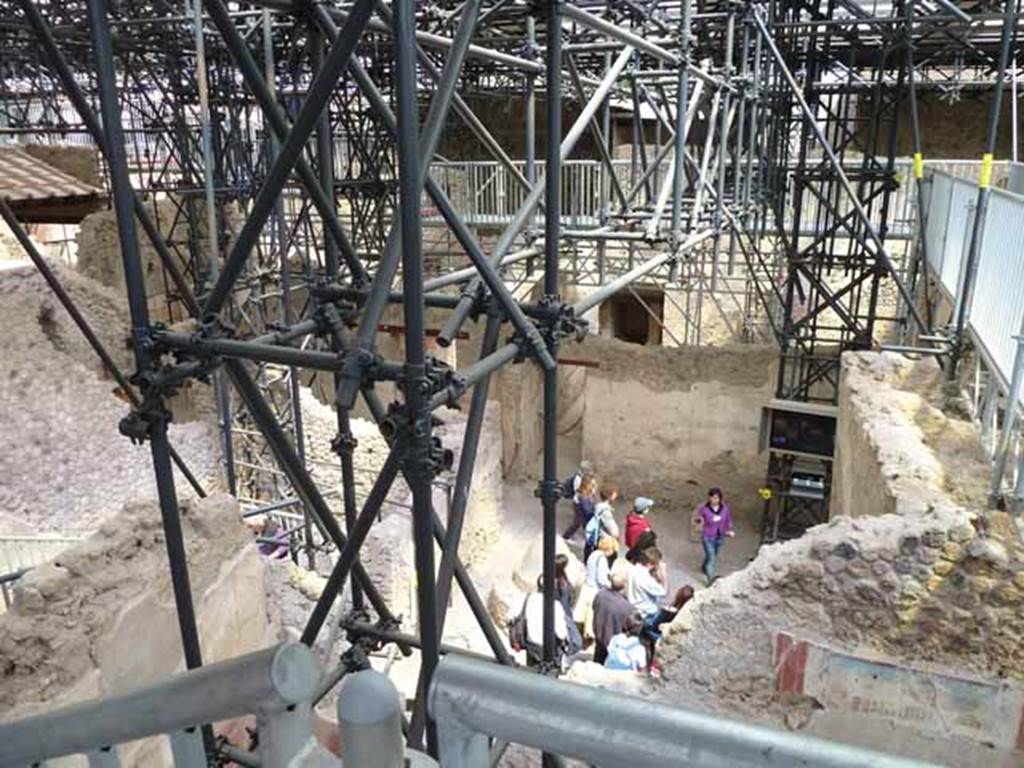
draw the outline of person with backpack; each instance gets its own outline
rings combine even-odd
[[[573,475],[562,483],[562,496],[567,499],[571,499],[575,502],[583,480],[586,476],[593,477],[594,473],[592,462],[585,460],[581,460],[579,467]]]
[[[528,667],[539,667],[543,661],[543,616],[544,612],[543,575],[537,578],[537,591],[527,596],[518,615],[511,620],[508,627],[510,645],[515,650],[526,650]],[[556,598],[554,616],[554,629],[560,665],[564,663],[569,641],[569,634],[565,609]]]
[[[577,530],[585,528],[594,514],[596,503],[596,478],[590,474],[583,474],[579,479],[571,496],[574,506],[574,516],[573,521],[563,533],[563,537],[567,542],[571,541]],[[563,487],[567,490],[573,486],[575,476],[565,482]]]
[[[613,636],[608,643],[607,654],[603,664],[606,669],[643,673],[649,669],[648,650],[640,638],[643,627],[643,623],[636,616],[629,616],[625,621],[621,632]]]
[[[632,511],[627,515],[625,524],[624,543],[627,550],[632,548],[641,534],[652,529],[647,514],[654,504],[652,499],[642,496],[637,496],[634,501]]]
[[[701,526],[701,535],[704,554],[704,558],[701,568],[709,587],[715,579],[716,561],[725,537],[735,537],[731,509],[724,499],[722,489],[718,487],[711,487],[708,492],[708,501],[697,510],[696,517]]]
[[[618,486],[611,484],[606,484],[601,487],[599,494],[601,499],[595,507],[594,514],[585,528],[584,562],[586,562],[602,536],[608,536],[618,539],[620,532],[619,527],[614,517],[614,504],[620,493]]]

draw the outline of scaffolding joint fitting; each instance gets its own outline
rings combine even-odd
[[[233,325],[225,321],[218,315],[208,315],[199,322],[194,335],[201,339],[224,338],[232,338],[236,335],[237,328]]]
[[[156,429],[165,429],[167,423],[171,421],[172,415],[163,405],[159,397],[154,395],[147,395],[138,408],[132,410],[128,415],[121,419],[118,425],[119,432],[130,439],[134,445],[140,445],[146,442]]]
[[[332,452],[340,456],[349,455],[353,452],[358,445],[358,441],[350,431],[343,433],[339,432],[332,440],[330,446]]]
[[[345,664],[348,670],[353,671],[360,671],[370,668],[369,658],[364,648],[358,644],[353,644],[340,656],[339,661]],[[365,613],[359,612],[365,621],[369,620]]]
[[[556,479],[542,479],[535,490],[534,497],[540,499],[544,505],[551,504],[556,504],[562,496],[563,487],[561,482]]]

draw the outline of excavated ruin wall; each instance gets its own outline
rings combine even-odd
[[[0,618],[0,718],[13,720],[99,696],[113,695],[166,677],[184,668],[180,639],[158,506],[153,502],[131,502],[118,515],[107,520],[95,534],[50,563],[32,570],[17,585],[13,610]],[[181,516],[204,661],[213,662],[250,652],[273,643],[263,583],[264,567],[249,532],[241,522],[236,500],[221,495],[182,505]],[[125,766],[171,765],[165,739],[152,739],[123,746],[120,751]]]
[[[502,499],[502,442],[500,405],[491,401],[486,410],[476,457],[459,550],[459,555],[465,567],[470,568],[491,553],[501,538],[500,506]],[[382,512],[382,519],[371,528],[364,546],[364,564],[394,613],[415,617],[416,609],[412,531],[411,496],[407,495],[402,502],[407,506],[386,505]],[[452,473],[445,473],[439,479],[454,482],[459,461],[466,421],[463,412],[443,409],[436,414],[443,423],[434,428],[434,434],[441,438],[444,447],[453,450],[454,460]],[[434,508],[443,522],[447,522],[448,495],[442,484],[435,483],[433,493]],[[398,494],[407,487],[399,480],[397,489],[388,498],[403,498]],[[440,551],[436,550],[436,559],[440,563]]]
[[[115,290],[118,295],[125,295],[124,272],[116,216],[112,208],[106,208],[91,214],[82,220],[77,238],[77,268],[79,272]],[[173,309],[169,309],[169,298],[178,294],[164,270],[157,251],[136,219],[140,257],[151,319],[165,322],[185,319],[187,314],[179,299],[172,300]],[[182,254],[182,264],[191,251],[189,222],[180,201],[165,195],[146,198],[143,203],[172,255]],[[239,207],[233,205],[226,207],[218,223],[221,242],[229,248],[244,219]],[[205,216],[200,210],[194,218],[196,222],[196,248],[200,254],[209,254],[210,248]],[[278,312],[276,305],[270,304],[265,308],[271,313]],[[296,296],[295,301],[301,305],[302,297]]]
[[[697,695],[705,706],[744,716],[773,718],[823,735],[941,759],[957,753],[954,764],[971,764],[973,750],[986,749],[970,739],[922,735],[897,716],[877,719],[838,733],[827,725],[831,713],[815,700],[780,693],[773,653],[779,632],[840,652],[930,672],[998,683],[1007,679],[1024,683],[1024,653],[1019,642],[1024,630],[1024,547],[1006,514],[982,512],[984,498],[968,478],[987,475],[978,455],[957,444],[974,426],[942,412],[913,389],[933,380],[936,369],[932,361],[914,363],[893,354],[852,353],[843,357],[838,492],[832,522],[809,530],[801,539],[764,547],[751,565],[698,593],[669,629],[662,652],[668,682],[654,693],[660,697]],[[911,695],[914,705],[935,708],[925,692]],[[974,493],[973,505],[963,504]]]
[[[32,266],[19,266],[0,270],[0,323],[6,332],[0,350],[0,430],[6,439],[0,451],[0,534],[42,532],[67,533],[88,532],[130,498],[155,497],[155,485],[148,446],[135,446],[118,432],[118,421],[129,413],[129,406],[73,322]],[[59,279],[125,375],[135,371],[127,346],[127,309],[118,294],[69,268],[53,265]],[[170,425],[170,441],[206,488],[215,485],[219,476],[217,428],[210,422],[174,423]],[[175,472],[180,494],[189,495],[191,490],[179,473]]]
[[[584,342],[563,344],[561,357],[582,363],[560,369],[559,434],[578,433],[578,455],[593,462],[601,478],[619,484],[626,496],[642,494],[655,499],[659,513],[686,514],[697,506],[711,485],[722,485],[740,522],[749,526],[758,523],[763,503],[756,493],[764,481],[766,461],[759,451],[760,411],[773,394],[778,354],[775,348],[751,345],[674,348],[642,346],[588,334]],[[505,477],[533,481],[539,478],[542,443],[542,375],[535,364],[506,367],[499,375],[496,395],[502,403]],[[568,475],[574,467],[559,466],[561,474]]]

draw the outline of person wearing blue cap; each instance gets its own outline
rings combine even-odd
[[[653,530],[647,515],[654,504],[652,499],[643,496],[639,496],[634,499],[633,510],[627,515],[625,525],[624,542],[627,549],[632,549],[640,535],[646,531]]]

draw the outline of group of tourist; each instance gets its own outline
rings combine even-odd
[[[655,654],[663,623],[672,621],[682,607],[695,595],[691,585],[680,586],[671,596],[666,564],[649,516],[655,502],[646,496],[636,496],[621,528],[615,517],[614,503],[620,498],[620,488],[613,483],[600,483],[587,462],[565,483],[564,496],[572,499],[575,517],[562,536],[572,545],[577,532],[583,530],[583,557],[586,567],[586,578],[576,594],[567,573],[569,559],[564,553],[555,557],[555,634],[566,659],[593,645],[593,661],[611,669],[660,674]],[[700,525],[704,556],[701,569],[708,585],[716,579],[716,561],[724,539],[734,535],[731,511],[720,488],[710,488],[707,501],[694,514]],[[537,581],[537,592],[528,596],[521,612],[528,663],[539,664],[542,657],[543,577]]]

